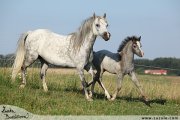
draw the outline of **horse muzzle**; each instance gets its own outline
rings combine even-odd
[[[102,36],[102,38],[106,41],[108,41],[110,38],[111,34],[108,32],[104,32]]]
[[[141,57],[145,56],[144,55],[144,52],[142,50],[140,56]]]

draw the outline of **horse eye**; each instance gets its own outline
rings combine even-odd
[[[136,48],[136,45],[134,43],[133,48]]]
[[[110,26],[108,25],[107,23],[106,27]]]
[[[100,27],[100,25],[98,24],[96,24],[96,27]]]

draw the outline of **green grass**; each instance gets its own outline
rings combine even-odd
[[[129,77],[125,77],[123,84],[122,89],[115,101],[111,102],[104,97],[104,93],[97,83],[95,89],[96,94],[95,94],[93,102],[88,102],[83,94],[81,84],[78,75],[74,74],[55,74],[51,73],[47,74],[47,83],[49,90],[46,94],[42,88],[42,84],[37,71],[32,71],[28,74],[27,79],[27,86],[23,89],[19,89],[20,79],[17,79],[16,83],[11,83],[10,78],[10,72],[5,69],[0,69],[0,104],[5,104],[17,106],[23,108],[32,113],[36,114],[45,115],[49,114],[50,115],[180,115],[180,92],[179,81],[163,76],[161,76],[137,75],[143,85],[145,92],[150,100],[150,106],[142,101],[136,88],[132,82],[131,82]],[[103,78],[103,82],[111,94],[113,93],[115,87],[115,83],[116,77],[112,75],[105,75]],[[86,79],[90,80],[92,78],[88,75],[86,75]]]

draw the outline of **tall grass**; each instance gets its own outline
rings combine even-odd
[[[23,89],[19,89],[19,84],[21,83],[21,79],[17,77],[17,81],[15,83],[11,83],[10,76],[10,70],[6,68],[2,68],[0,71],[0,104],[8,104],[17,106],[25,109],[35,114],[65,115],[180,115],[180,86],[180,78],[178,77],[155,76],[147,75],[137,75],[140,81],[144,88],[144,90],[149,99],[149,104],[144,103],[140,98],[139,94],[137,89],[128,76],[124,78],[122,88],[117,98],[114,102],[111,102],[106,99],[104,95],[104,91],[96,83],[95,90],[96,94],[95,94],[93,103],[86,101],[81,85],[80,80],[77,74],[73,71],[67,74],[63,74],[60,72],[54,72],[53,70],[49,70],[47,74],[47,83],[49,90],[47,93],[43,92],[42,83],[39,76],[39,69],[32,68],[28,70],[27,79],[27,86]],[[111,95],[115,90],[116,76],[107,74],[103,75],[103,82]],[[86,79],[91,81],[91,77],[86,73]]]

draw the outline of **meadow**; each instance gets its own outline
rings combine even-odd
[[[23,108],[32,113],[42,115],[106,115],[180,115],[180,77],[174,76],[164,76],[142,75],[137,75],[140,81],[149,100],[149,102],[144,102],[139,95],[137,89],[128,76],[125,77],[122,88],[115,101],[108,101],[104,95],[103,91],[97,83],[94,89],[96,93],[92,102],[90,102],[85,99],[79,77],[74,69],[49,69],[47,72],[47,83],[49,90],[47,93],[43,91],[42,84],[39,75],[39,69],[35,68],[29,68],[27,76],[27,86],[23,89],[19,89],[19,84],[22,82],[18,76],[17,80],[13,83],[11,82],[10,77],[10,69],[6,68],[0,68],[0,104],[12,105],[17,106]],[[115,89],[116,77],[117,76],[106,73],[103,77],[103,82],[111,95]],[[91,76],[86,73],[86,80],[89,81],[91,80]]]

